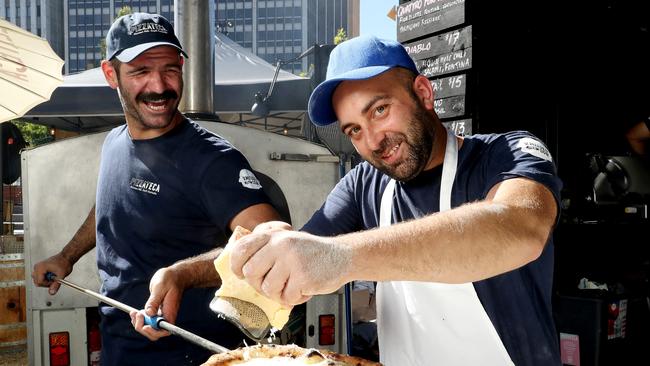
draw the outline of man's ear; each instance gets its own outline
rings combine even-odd
[[[101,68],[106,80],[111,88],[116,89],[117,89],[118,85],[118,78],[117,71],[113,66],[110,61],[104,60],[101,63]]]
[[[430,81],[426,77],[422,75],[418,75],[415,79],[413,83],[413,89],[415,93],[419,98],[422,103],[427,109],[432,110],[434,109],[434,101],[435,93],[432,86]]]

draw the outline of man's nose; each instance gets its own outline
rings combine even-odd
[[[164,78],[162,73],[158,72],[151,72],[150,74],[150,78],[148,82],[148,86],[151,91],[152,92],[161,93],[168,89]]]
[[[376,151],[381,149],[383,140],[385,139],[385,134],[383,131],[370,128],[366,130],[366,143],[368,147],[371,151]]]

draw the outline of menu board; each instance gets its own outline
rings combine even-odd
[[[439,118],[459,135],[471,134],[472,127],[471,112],[467,107],[466,100],[468,80],[471,76],[472,60],[472,25],[465,25],[465,0],[413,0],[401,4],[398,8],[398,38],[414,61],[419,73],[429,78],[435,94],[434,109]]]
[[[458,120],[443,122],[442,123],[446,128],[452,130],[456,135],[461,136],[472,135],[472,119],[462,119]]]
[[[410,42],[403,44],[411,57],[415,60],[427,59],[437,56],[467,49],[472,46],[472,26],[467,26],[456,30]]]
[[[459,95],[466,95],[466,86],[467,74],[461,74],[459,75],[451,76],[438,79],[430,80],[436,99],[449,97]]]
[[[465,0],[413,0],[397,6],[397,40],[403,42],[438,32],[463,23],[465,22]]]

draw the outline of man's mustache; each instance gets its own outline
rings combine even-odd
[[[136,99],[137,101],[144,102],[151,102],[163,99],[177,99],[178,95],[175,91],[171,90],[167,90],[162,93],[143,93],[138,95]]]
[[[374,157],[379,159],[389,150],[399,143],[405,140],[404,138],[401,138],[397,136],[388,136],[381,141],[379,148],[373,151],[372,153]]]

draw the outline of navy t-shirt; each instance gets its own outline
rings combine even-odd
[[[515,365],[551,365],[560,363],[557,337],[552,316],[551,305],[553,266],[553,246],[551,237],[540,257],[536,260],[520,268],[482,281],[474,282],[474,287],[481,302]],[[499,182],[516,177],[525,177],[539,182],[549,188],[558,202],[562,183],[556,175],[556,170],[550,154],[544,145],[532,135],[522,130],[504,134],[476,135],[466,137],[459,152],[457,173],[452,190],[451,203],[452,208],[466,203],[484,199],[491,188]],[[333,236],[378,227],[381,196],[390,178],[365,162],[358,165],[341,180],[330,194],[325,203],[301,229],[317,235]],[[439,197],[442,165],[422,173],[409,182],[396,182],[392,211],[392,222],[399,222],[425,216],[439,211]]]
[[[189,120],[184,120],[179,126],[157,138],[145,140],[132,140],[126,126],[117,127],[106,136],[102,151],[96,202],[97,258],[102,294],[139,309],[143,307],[149,296],[149,282],[155,271],[183,259],[204,253],[226,243],[229,235],[229,222],[242,210],[252,205],[269,202],[245,157],[227,141]],[[109,354],[102,354],[102,365],[181,364],[190,363],[188,357],[199,363],[206,361],[210,353],[199,347],[192,348],[188,342],[175,336],[167,337],[153,343],[133,330],[128,314],[104,304],[101,308],[103,341]],[[180,327],[231,348],[243,339],[242,335],[230,324],[216,316],[209,308],[209,303],[214,296],[215,288],[196,288],[185,291],[176,323]],[[122,351],[111,355],[110,349]]]

